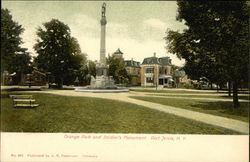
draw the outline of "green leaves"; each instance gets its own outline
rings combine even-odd
[[[76,76],[74,70],[78,70],[86,64],[86,55],[82,53],[80,47],[76,38],[72,37],[71,35],[69,26],[60,21],[56,19],[52,19],[52,20],[43,24],[43,28],[38,28],[37,33],[38,38],[37,42],[34,46],[34,48],[38,54],[38,56],[36,59],[39,69],[46,72],[51,72],[56,78],[60,78],[59,81],[63,79],[67,82],[72,83]]]
[[[12,20],[12,15],[11,15],[9,10],[7,9],[1,9],[1,73],[5,70],[11,72],[9,73],[16,72],[20,72],[20,68],[25,68],[25,66],[27,66],[31,59],[27,59],[23,60],[25,62],[19,62],[24,65],[21,67],[18,66],[20,65],[15,62],[14,64],[14,60],[18,60],[20,54],[26,56],[22,56],[22,58],[27,57],[25,58],[30,58],[29,54],[25,52],[28,49],[21,48],[20,45],[22,44],[22,40],[20,36],[24,30],[21,25],[20,25],[16,22]]]
[[[247,9],[249,9],[245,2],[227,2],[221,1],[216,3],[211,1],[206,2],[190,1],[178,1],[178,13],[177,20],[181,21],[185,19],[185,23],[189,28],[182,33],[172,31],[168,31],[165,38],[169,52],[174,53],[180,58],[184,58],[186,61],[185,69],[188,71],[188,75],[194,76],[193,79],[204,76],[208,77],[210,81],[215,82],[215,78],[214,76],[222,78],[241,78],[240,73],[241,75],[242,64],[247,69],[246,65],[248,64],[249,56],[248,51],[249,43],[248,23],[249,13]],[[202,69],[198,74],[196,68]],[[224,71],[218,75],[217,71]],[[196,73],[195,76],[192,74]]]
[[[221,1],[217,2],[209,1],[178,1],[178,13],[177,20],[181,21],[185,19],[185,23],[189,28],[182,33],[171,31],[167,31],[167,36],[165,37],[167,45],[169,51],[186,60],[186,63],[184,69],[191,79],[198,79],[202,77],[208,78],[211,83],[215,83],[221,85],[225,84],[228,81],[234,81],[234,99],[235,107],[238,107],[237,88],[237,84],[240,80],[246,82],[248,81],[249,67],[249,5],[244,1]],[[194,40],[199,40],[198,42]]]
[[[24,29],[24,28],[16,22],[12,20],[12,15],[11,15],[9,10],[7,9],[1,9],[1,72],[6,71],[10,73],[16,73],[15,77],[13,77],[13,80],[15,84],[19,84],[21,80],[21,74],[28,73],[29,73],[30,69],[29,65],[31,62],[31,57],[26,48],[22,48],[21,46],[22,42],[22,38],[19,36],[23,33]]]
[[[123,59],[116,58],[113,56],[109,56],[107,60],[107,64],[109,65],[109,69],[108,74],[109,76],[113,76],[114,79],[116,83],[128,83],[129,79],[129,77],[125,68],[125,63]]]

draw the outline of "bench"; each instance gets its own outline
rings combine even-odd
[[[40,105],[35,103],[35,98],[34,100],[32,95],[11,95],[9,96],[13,99],[13,103],[14,107],[28,107],[33,108],[38,106]]]
[[[33,98],[32,95],[11,95],[9,96],[13,99],[29,99]]]

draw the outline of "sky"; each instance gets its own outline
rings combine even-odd
[[[144,58],[153,56],[154,51],[157,57],[169,56],[171,58],[174,65],[180,66],[184,65],[184,59],[180,60],[173,54],[167,52],[166,48],[166,43],[164,39],[167,29],[183,31],[186,27],[183,22],[176,21],[177,5],[175,1],[106,1],[106,17],[107,21],[106,30],[106,55],[114,53],[119,48],[124,54],[125,61],[132,59],[136,61],[142,62]],[[33,48],[37,38],[36,33],[38,27],[42,27],[42,24],[49,21],[54,18],[63,22],[69,26],[71,30],[71,35],[77,39],[80,45],[82,52],[87,54],[88,59],[93,60],[99,60],[100,50],[100,30],[101,9],[103,1],[2,1],[2,8],[8,8],[13,16],[13,20],[18,22],[25,30],[21,36],[24,43],[22,47],[28,48],[28,51],[35,55],[37,55]]]

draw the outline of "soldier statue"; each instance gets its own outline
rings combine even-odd
[[[102,17],[105,17],[106,7],[106,3],[103,3],[102,8]]]

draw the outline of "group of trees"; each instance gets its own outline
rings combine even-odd
[[[31,56],[25,48],[21,48],[22,40],[20,36],[24,30],[23,27],[13,20],[9,10],[7,9],[1,9],[1,75],[4,71],[8,71],[10,73],[15,73],[17,79],[13,84],[18,84],[21,79],[21,75],[30,73],[35,68],[44,73],[52,75],[54,77],[58,87],[62,87],[62,84],[72,84],[77,76],[82,80],[87,78],[83,78],[82,71],[88,74],[90,67],[93,72],[93,62],[87,64],[87,59],[86,54],[83,54],[77,41],[76,38],[72,37],[70,33],[70,28],[65,24],[59,20],[53,19],[50,21],[43,24],[43,26],[38,29],[36,34],[38,38],[34,47],[35,51],[37,52],[38,56],[34,58],[34,61],[31,61]]]
[[[186,62],[184,69],[190,78],[197,80],[202,77],[206,77],[211,83],[215,83],[218,85],[229,83],[229,89],[231,92],[231,82],[233,87],[233,95],[234,107],[239,107],[238,96],[238,86],[240,82],[248,83],[249,71],[249,4],[245,1],[221,1],[217,2],[207,1],[177,1],[178,7],[178,11],[177,20],[184,21],[188,28],[181,32],[168,30],[165,38],[168,44],[167,48],[170,52],[175,54],[180,58],[184,58]]]

